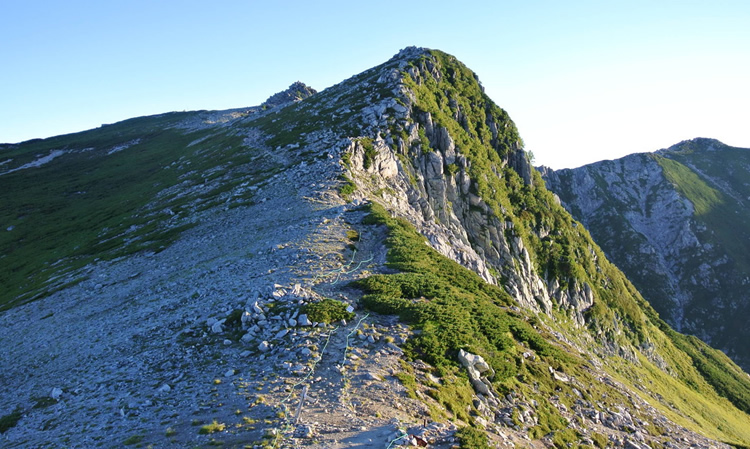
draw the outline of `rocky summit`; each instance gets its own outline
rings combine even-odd
[[[662,448],[747,446],[750,442],[750,379],[735,363],[700,340],[673,331],[563,207],[531,166],[515,123],[484,92],[475,74],[449,54],[412,46],[382,64],[320,92],[296,85],[260,106],[224,111],[196,111],[135,118],[81,133],[0,146],[1,235],[0,332],[0,439],[4,448],[145,447],[327,448],[420,446],[438,448],[539,447]]]
[[[746,370],[750,367],[750,330],[744,318],[750,311],[750,304],[746,293],[750,270],[750,150],[728,146],[713,139],[697,138],[653,153],[635,154],[618,160],[601,162],[570,170],[542,170],[548,187],[557,193],[568,210],[587,227],[610,259],[620,267],[643,295],[669,324],[679,331],[696,336],[726,353]]]

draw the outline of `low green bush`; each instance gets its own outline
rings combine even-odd
[[[306,314],[311,321],[314,322],[331,323],[343,320],[350,320],[354,318],[354,313],[347,311],[347,304],[330,298],[327,298],[318,302],[308,304],[302,307],[301,313]]]
[[[17,410],[9,414],[0,417],[0,434],[5,432],[11,428],[15,427],[20,419],[22,415],[20,410]]]

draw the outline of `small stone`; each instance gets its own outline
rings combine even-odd
[[[376,374],[372,372],[367,372],[364,377],[367,380],[382,381],[382,378]]]
[[[252,352],[248,350],[246,350],[240,353],[240,357],[247,357],[253,354],[252,353]]]
[[[275,339],[280,339],[287,335],[288,331],[289,333],[288,329],[284,329],[280,331],[275,335]]]
[[[218,333],[216,334],[223,332],[223,324],[224,320],[222,320],[215,322],[211,327],[211,331],[214,333]]]
[[[170,391],[171,391],[171,389],[170,385],[166,384],[163,384],[162,386],[158,388],[158,392],[162,393],[166,393]]]
[[[255,301],[252,306],[252,308],[254,312],[259,314],[263,314],[263,309],[259,306],[257,301]]]
[[[354,307],[350,305],[348,307],[347,305],[346,311],[350,313],[353,313],[354,311]]]
[[[241,341],[245,343],[248,343],[252,341],[255,337],[255,336],[253,333],[249,332],[247,333],[241,337]]]
[[[288,321],[290,327],[295,327],[297,325],[297,321],[295,319],[291,318]]]
[[[305,314],[301,314],[298,318],[297,323],[301,326],[312,326],[313,324],[309,319],[307,315]]]
[[[227,339],[226,338],[223,342],[223,344],[227,346],[232,344],[233,342],[231,340]]]
[[[267,352],[270,348],[270,344],[266,341],[263,341],[259,344],[258,349],[259,351],[263,352]]]
[[[62,394],[63,394],[63,390],[61,388],[55,387],[51,390],[50,395],[50,397],[55,400],[59,400]]]
[[[309,439],[314,437],[314,432],[312,427],[308,425],[300,425],[297,429],[295,433],[301,438],[304,438]]]
[[[235,371],[234,369],[230,369],[224,373],[224,377],[231,377],[235,375]]]

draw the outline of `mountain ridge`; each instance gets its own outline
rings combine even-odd
[[[75,163],[120,181],[116,194],[134,203],[128,208],[108,209],[110,221],[94,221],[86,234],[67,233],[88,244],[50,250],[30,238],[12,242],[50,271],[52,282],[22,287],[32,295],[2,297],[13,302],[0,317],[6,331],[1,377],[13,385],[2,399],[21,415],[3,434],[13,447],[57,441],[70,446],[153,444],[170,447],[189,445],[338,447],[426,440],[434,447],[539,446],[668,447],[678,441],[718,448],[749,442],[742,371],[707,347],[673,333],[554,198],[531,167],[514,123],[483,91],[476,75],[453,57],[435,50],[407,48],[385,63],[302,100],[266,110],[187,113],[126,121],[84,134],[18,149],[16,165],[57,147],[68,151],[33,172],[19,171],[0,176],[0,181],[31,187],[45,178],[21,178],[28,173],[49,176],[50,164]],[[30,232],[29,221],[66,213],[71,204],[84,210],[103,204],[88,200],[101,180],[81,178],[88,190],[66,180],[59,190],[70,203],[21,196],[25,214],[2,217],[18,232]],[[728,370],[721,378],[694,369],[696,361]],[[124,175],[136,160],[146,182]],[[108,432],[80,431],[77,424],[86,421]],[[107,412],[91,412],[93,403],[110,404]],[[29,380],[20,373],[30,370],[40,374]],[[63,216],[80,227],[79,216]],[[717,394],[718,380],[728,386]]]
[[[551,189],[557,193],[572,213],[589,227],[605,250],[628,274],[671,325],[719,346],[742,365],[747,366],[748,356],[744,350],[745,326],[735,320],[746,305],[742,293],[748,265],[744,255],[747,193],[742,176],[748,167],[744,150],[728,146],[714,139],[696,138],[655,152],[628,156],[619,160],[594,164],[569,171],[545,171],[544,175]],[[638,200],[643,205],[637,209],[631,205]],[[574,190],[573,185],[590,187]]]

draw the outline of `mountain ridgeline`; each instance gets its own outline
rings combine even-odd
[[[60,441],[69,446],[152,444],[161,447],[342,447],[426,443],[436,448],[531,447],[747,447],[750,441],[750,378],[723,353],[670,327],[546,187],[540,173],[531,167],[520,136],[510,117],[486,95],[476,75],[454,57],[439,51],[410,47],[384,63],[318,93],[299,82],[259,107],[227,111],[174,113],[128,120],[82,133],[0,147],[0,183],[3,205],[1,323],[6,330],[0,340],[9,350],[0,357],[0,378],[7,380],[0,430],[14,448]],[[108,431],[81,433],[74,423],[86,421]],[[99,413],[91,403],[116,403],[114,410]],[[27,379],[28,369],[45,373]],[[686,176],[672,166],[673,177]]]
[[[728,146],[715,140],[700,138],[677,144],[667,149],[648,154],[634,154],[615,161],[605,161],[570,170],[543,170],[549,188],[555,192],[572,214],[586,226],[611,260],[617,264],[665,320],[679,331],[696,336],[725,352],[747,370],[750,366],[750,331],[744,318],[750,309],[747,293],[750,270],[750,150]]]

